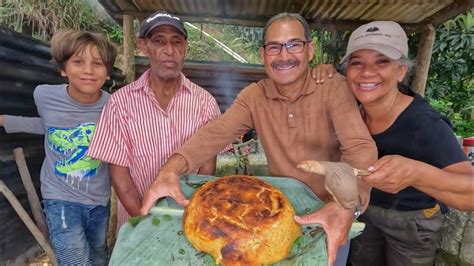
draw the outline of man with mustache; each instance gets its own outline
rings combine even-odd
[[[314,55],[314,47],[307,22],[298,14],[282,13],[270,19],[264,29],[264,44],[260,50],[268,78],[252,84],[242,90],[232,105],[222,117],[202,128],[174,154],[161,169],[153,184],[145,196],[141,213],[146,214],[157,199],[171,195],[180,205],[186,205],[189,201],[183,196],[179,184],[179,175],[197,167],[216,154],[229,142],[251,129],[255,129],[260,138],[267,157],[270,176],[284,176],[296,178],[308,185],[326,204],[323,208],[309,215],[295,218],[299,224],[320,223],[327,233],[327,249],[330,264],[345,265],[347,257],[349,245],[338,248],[345,243],[355,214],[355,209],[346,209],[332,199],[324,185],[324,177],[311,173],[304,172],[295,166],[302,160],[344,161],[357,168],[366,169],[377,159],[377,149],[361,117],[354,97],[348,89],[344,78],[338,74],[323,84],[317,84],[311,78],[308,63]],[[360,182],[359,187],[362,210],[368,205],[369,187]]]
[[[146,191],[152,183],[156,174],[168,158],[198,129],[210,121],[220,116],[220,111],[216,102],[210,93],[190,81],[181,73],[187,48],[187,31],[179,18],[168,13],[158,11],[143,21],[140,28],[137,44],[142,53],[150,58],[150,68],[135,81],[120,89],[111,96],[105,106],[88,152],[89,156],[108,162],[113,186],[120,201],[117,205],[117,230],[131,216],[140,215],[141,201]],[[200,165],[199,173],[211,175],[215,172],[215,156],[211,156]]]

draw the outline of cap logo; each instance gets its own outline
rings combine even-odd
[[[180,21],[180,19],[178,17],[170,15],[170,14],[163,13],[160,13],[156,14],[152,17],[149,18],[145,21],[148,23],[159,17],[166,17]]]
[[[372,32],[379,31],[379,28],[377,27],[371,27],[367,29],[366,32]]]

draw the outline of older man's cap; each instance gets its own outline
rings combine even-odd
[[[399,60],[403,55],[406,59],[408,56],[408,39],[406,34],[402,27],[398,23],[391,21],[375,21],[362,25],[352,32],[348,44],[345,56],[341,59],[341,63],[344,63],[349,58],[352,53],[362,49],[370,49],[375,50],[385,55],[394,60]]]
[[[152,30],[159,26],[163,25],[167,25],[172,26],[179,30],[183,34],[186,40],[188,35],[184,25],[178,17],[163,11],[158,11],[146,18],[141,24],[139,33],[139,37],[146,38]]]

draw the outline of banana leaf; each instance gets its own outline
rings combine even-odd
[[[118,236],[109,264],[114,265],[164,265],[168,266],[175,265],[214,265],[214,259],[208,254],[195,250],[187,240],[183,233],[182,222],[183,208],[176,204],[174,200],[167,198],[162,200],[151,210],[150,215],[143,217],[133,217],[121,227]],[[317,225],[302,226],[303,235],[296,240],[288,257],[273,265],[327,265],[327,257],[325,240],[327,234]],[[322,207],[324,203],[305,185],[296,179],[276,177],[257,177],[279,188],[288,198],[298,215],[308,214]],[[196,175],[186,175],[181,177],[180,183],[185,196],[189,198],[198,187],[210,180],[216,179],[217,177]],[[354,222],[348,237],[352,238],[360,234],[364,227],[364,223]]]

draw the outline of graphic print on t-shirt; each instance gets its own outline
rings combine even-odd
[[[62,128],[48,127],[48,145],[51,150],[59,154],[61,158],[55,162],[55,173],[57,176],[64,177],[68,184],[75,188],[79,188],[82,181],[86,180],[86,193],[87,191],[87,185],[90,178],[96,176],[101,164],[101,160],[96,160],[86,155],[88,149],[94,132],[96,127],[96,123],[84,123],[72,128]]]

